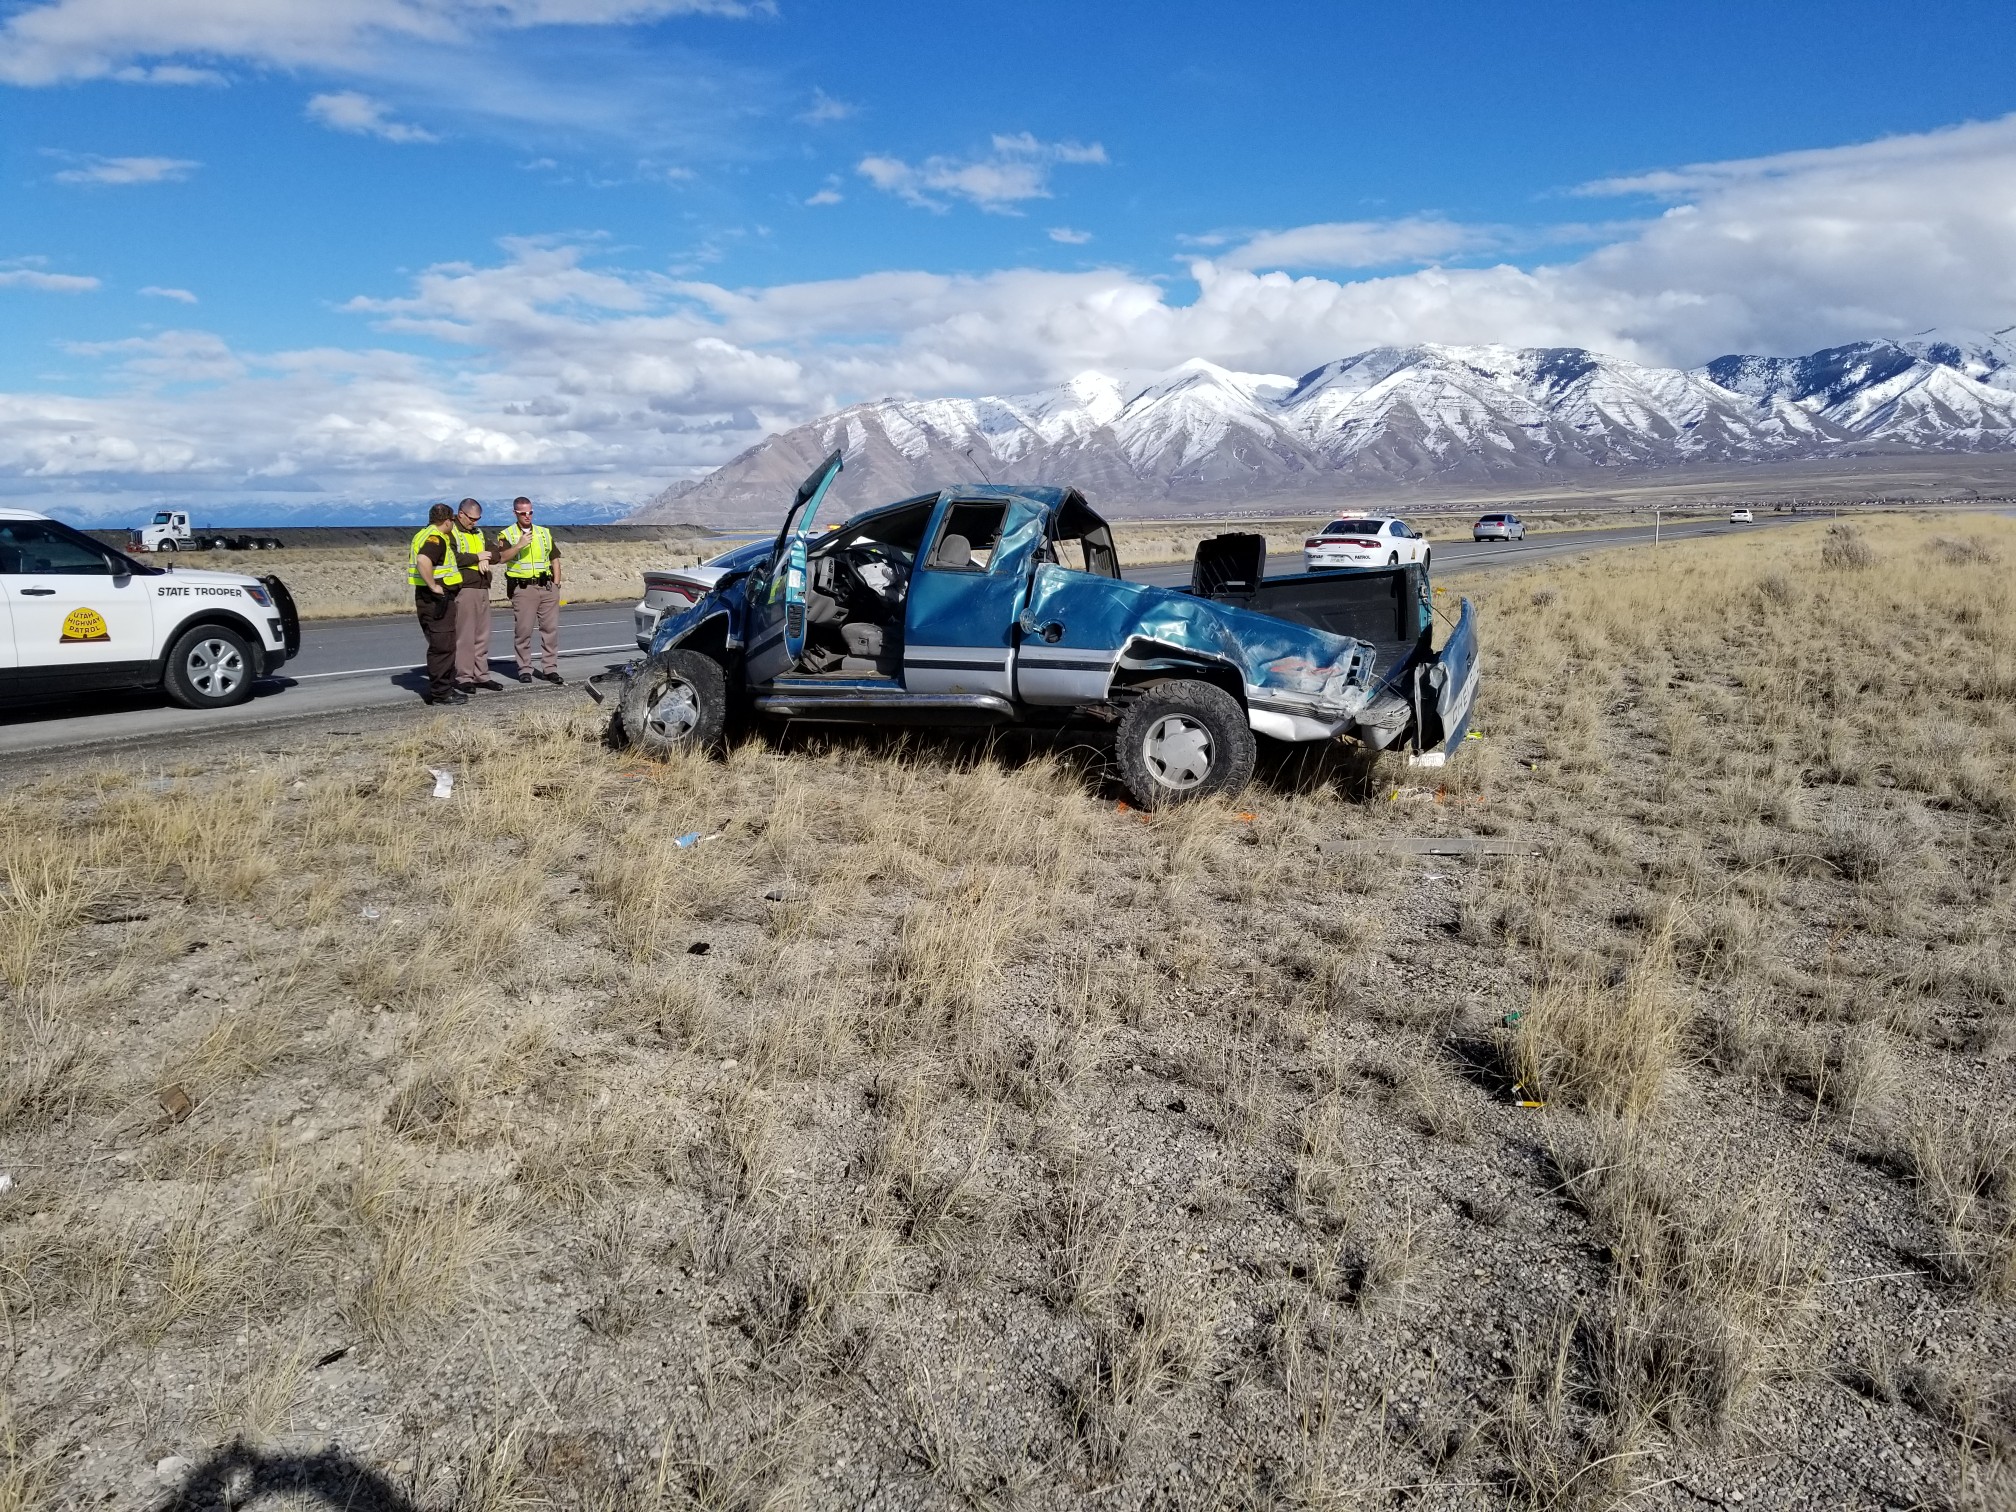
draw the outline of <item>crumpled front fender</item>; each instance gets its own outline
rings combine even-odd
[[[661,619],[652,640],[650,650],[652,655],[677,647],[696,637],[705,626],[721,621],[726,649],[735,650],[741,648],[744,602],[743,579],[716,588],[680,613]]]

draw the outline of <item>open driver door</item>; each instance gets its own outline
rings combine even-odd
[[[766,683],[797,665],[804,652],[806,636],[807,542],[816,514],[843,464],[842,453],[836,450],[801,484],[779,532],[768,568],[748,585],[749,624],[746,640],[746,677],[751,686]]]

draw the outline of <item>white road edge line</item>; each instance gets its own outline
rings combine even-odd
[[[378,673],[413,671],[424,671],[424,665],[402,664],[394,666],[295,675],[289,679],[295,682],[318,679],[372,675]],[[558,653],[560,659],[577,656],[597,654],[617,650],[636,650],[635,641],[620,645],[567,649]]]

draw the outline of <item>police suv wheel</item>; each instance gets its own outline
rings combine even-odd
[[[217,625],[201,625],[184,632],[170,648],[165,668],[164,685],[173,702],[194,709],[222,708],[242,703],[251,696],[256,666],[254,654],[245,638],[236,631]]]
[[[1256,742],[1242,707],[1230,694],[1212,684],[1182,678],[1150,685],[1129,703],[1119,722],[1116,744],[1123,782],[1138,807],[1151,810],[1216,794],[1236,794],[1249,784],[1255,763]]]
[[[664,756],[678,750],[713,750],[723,741],[728,709],[727,677],[720,663],[700,653],[674,649],[649,658],[625,684],[619,707],[623,730],[633,746],[649,754]]]

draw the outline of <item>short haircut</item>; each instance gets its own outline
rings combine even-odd
[[[459,508],[464,509],[473,507],[480,511],[481,507],[480,501],[473,498],[464,498],[460,503]]]
[[[443,523],[452,518],[455,512],[447,503],[436,503],[431,505],[428,518],[430,525]]]
[[[519,496],[513,500],[513,508],[520,504],[531,505],[532,501],[527,496]]]

